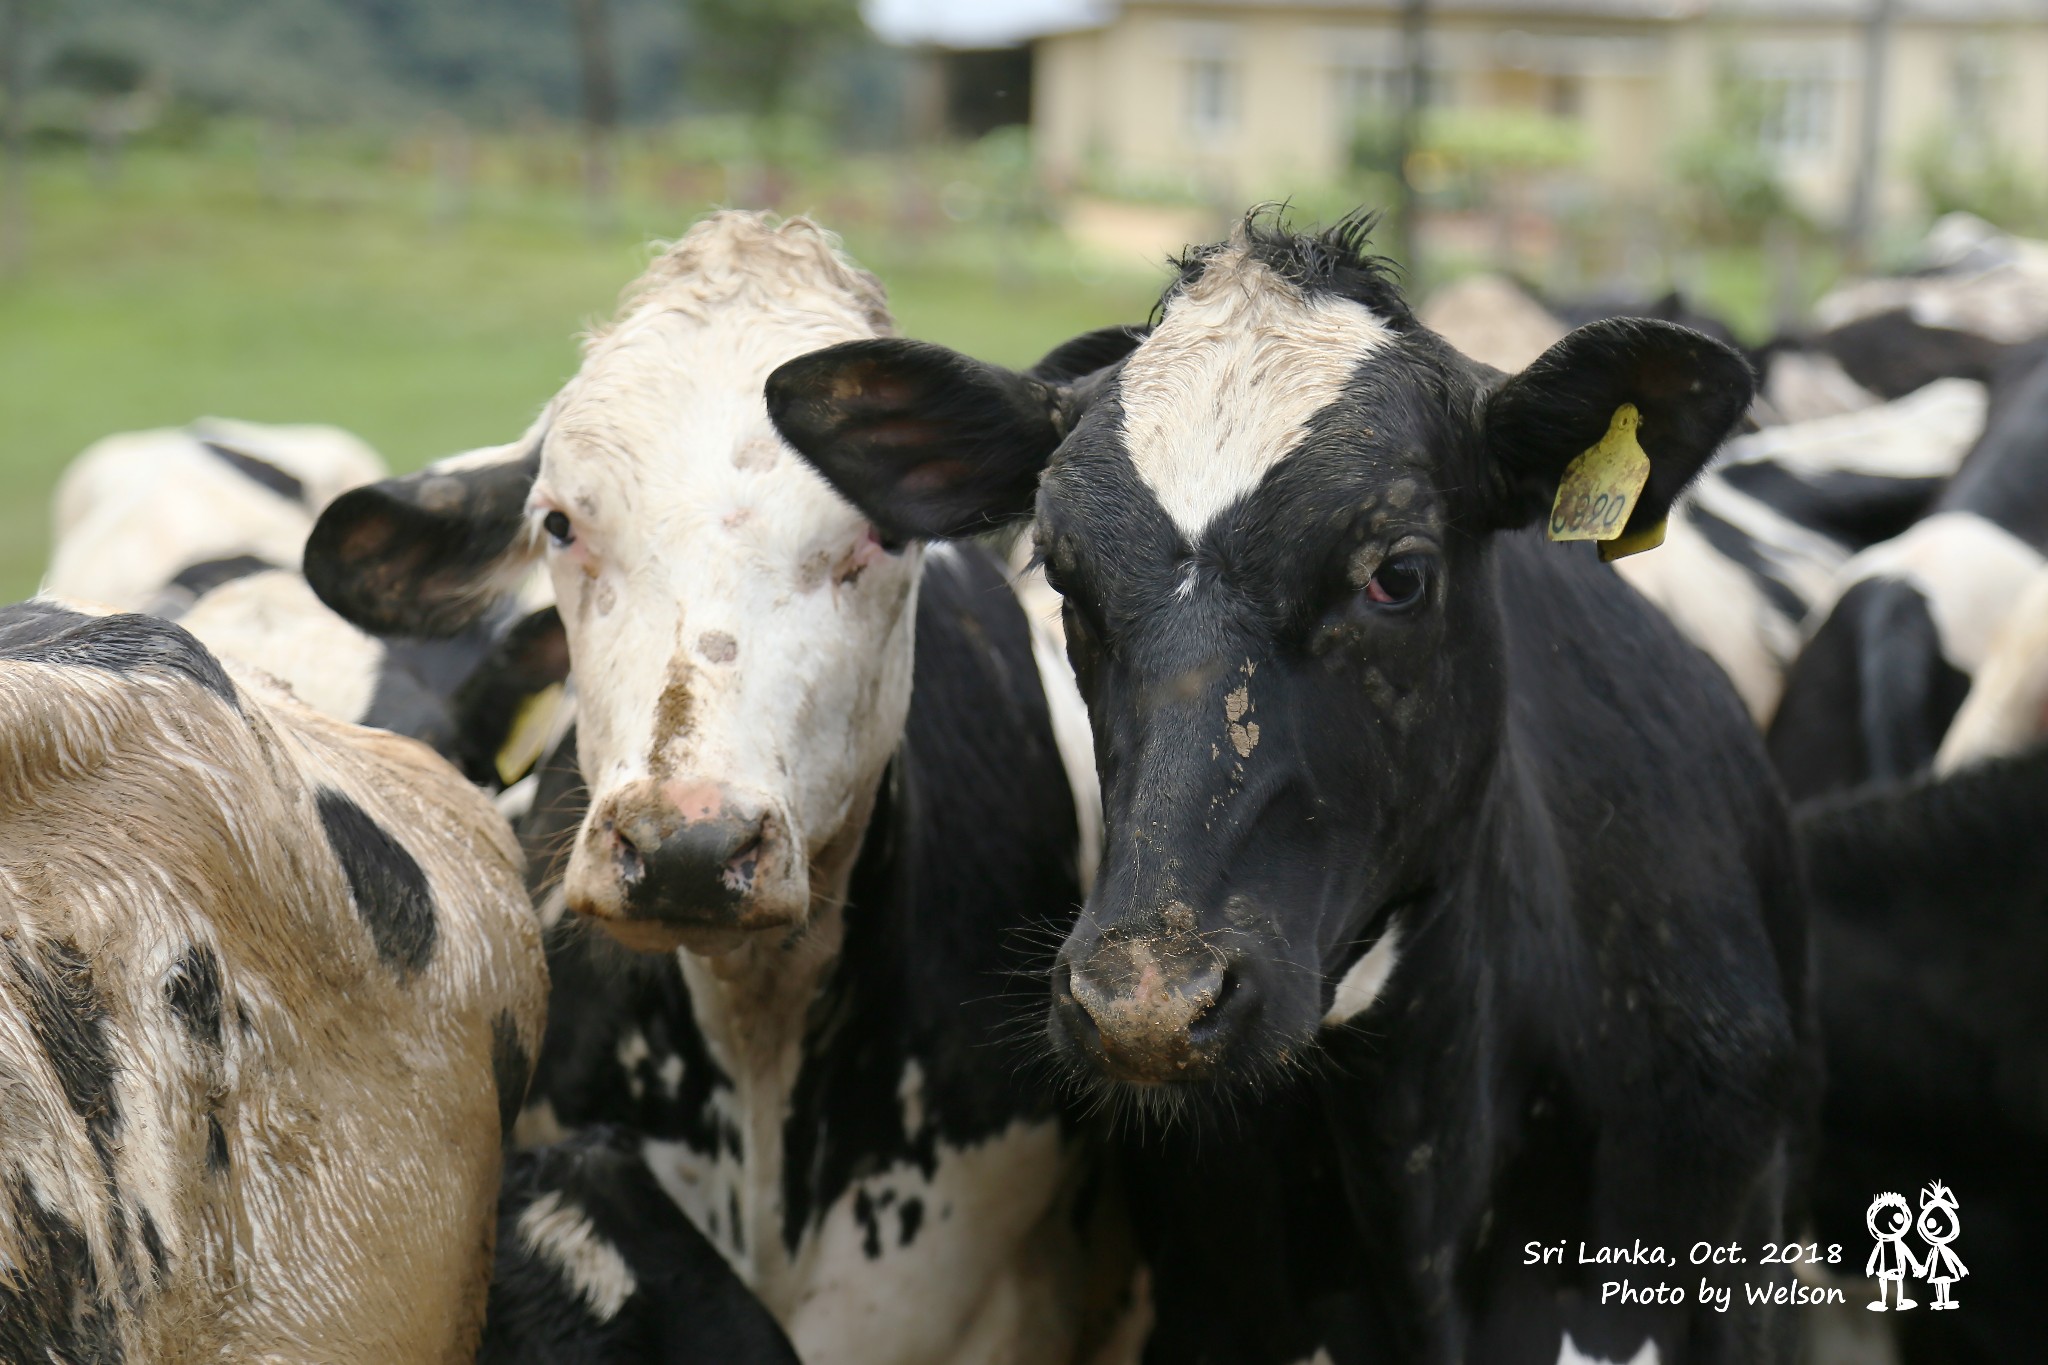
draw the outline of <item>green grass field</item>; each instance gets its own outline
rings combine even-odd
[[[132,154],[112,185],[95,185],[82,158],[50,157],[34,166],[27,269],[0,283],[0,602],[32,593],[48,554],[48,495],[67,460],[108,432],[182,423],[205,413],[266,421],[328,421],[358,432],[398,468],[513,436],[576,366],[575,333],[608,311],[647,258],[647,241],[680,233],[707,205],[679,195],[624,194],[616,230],[591,234],[573,190],[518,191],[496,181],[479,184],[459,219],[436,213],[433,183],[379,158],[313,154],[267,175],[252,148]],[[904,331],[999,361],[1022,364],[1078,331],[1143,316],[1158,289],[1158,277],[1086,269],[1039,233],[1019,252],[999,240],[929,249],[878,226],[854,227],[848,243],[885,280]]]

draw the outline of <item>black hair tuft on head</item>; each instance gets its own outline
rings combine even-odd
[[[1307,294],[1333,294],[1359,302],[1399,330],[1416,325],[1398,284],[1399,264],[1369,251],[1371,237],[1381,221],[1381,213],[1361,206],[1324,228],[1297,231],[1290,223],[1287,202],[1259,204],[1250,209],[1230,236],[1221,242],[1191,247],[1173,262],[1177,273],[1153,312],[1155,326],[1174,296],[1199,280],[1218,256],[1237,248]]]

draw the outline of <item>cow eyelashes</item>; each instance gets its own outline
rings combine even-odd
[[[1379,566],[1362,591],[1365,598],[1380,610],[1394,612],[1409,610],[1421,602],[1427,591],[1429,565],[1426,557],[1419,554],[1406,554],[1388,559]]]
[[[547,512],[542,521],[542,526],[557,548],[566,548],[574,543],[575,538],[569,519],[563,511],[557,509]]]

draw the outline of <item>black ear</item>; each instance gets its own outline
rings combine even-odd
[[[976,533],[1029,512],[1039,475],[1068,428],[1068,393],[1056,384],[983,363],[937,345],[900,339],[872,339],[842,344],[787,361],[769,376],[766,387],[767,410],[781,434],[829,483],[893,539],[946,538]]]
[[[1525,525],[1550,511],[1567,464],[1605,436],[1619,406],[1632,403],[1641,415],[1636,437],[1650,460],[1650,474],[1621,536],[1640,537],[1663,521],[1680,492],[1700,472],[1743,417],[1754,395],[1755,378],[1741,353],[1698,332],[1660,321],[1617,317],[1576,328],[1518,374],[1507,379],[1486,400],[1483,422],[1487,456],[1493,471],[1493,523],[1504,528]]]
[[[510,785],[534,765],[549,734],[554,709],[571,668],[566,634],[557,607],[550,606],[523,618],[510,629],[456,691],[451,704],[455,725],[455,756],[472,782]]]
[[[1116,325],[1081,334],[1055,347],[1025,372],[1032,377],[1051,384],[1070,383],[1120,362],[1148,336],[1151,328],[1126,325]]]
[[[468,627],[495,600],[532,556],[526,533],[525,504],[540,465],[537,440],[496,462],[438,467],[354,489],[329,504],[316,523],[305,548],[303,572],[321,600],[345,619],[374,635],[448,636]]]

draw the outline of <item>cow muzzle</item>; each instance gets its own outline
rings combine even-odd
[[[1256,1008],[1247,980],[1228,956],[1193,930],[1191,913],[1173,905],[1161,925],[1134,932],[1112,927],[1087,940],[1079,933],[1062,953],[1054,975],[1054,1026],[1079,1054],[1113,1079],[1139,1085],[1160,1085],[1208,1080],[1249,1025]]]
[[[597,921],[629,947],[661,952],[679,946],[708,954],[730,950],[759,932],[792,927],[805,919],[809,900],[807,870],[788,821],[766,798],[714,782],[647,779],[625,785],[594,806],[571,861],[565,887],[570,908]]]

